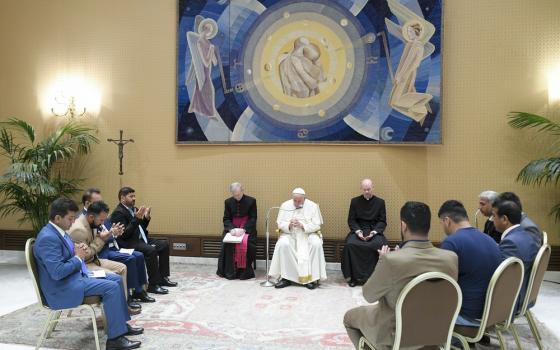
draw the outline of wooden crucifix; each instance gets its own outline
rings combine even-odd
[[[107,139],[108,143],[109,142],[115,143],[118,147],[118,156],[120,165],[119,170],[119,175],[123,175],[123,167],[124,149],[124,145],[125,145],[130,142],[134,143],[133,139],[124,140],[123,137],[123,130],[120,130],[120,138],[118,139]]]

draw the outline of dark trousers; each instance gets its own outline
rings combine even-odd
[[[168,241],[149,238],[147,244],[143,241],[138,241],[126,247],[133,248],[139,252],[143,253],[147,269],[148,275],[149,285],[161,284],[163,277],[167,277],[170,275],[169,266],[169,246]]]
[[[132,255],[121,253],[118,250],[110,248],[104,248],[98,255],[99,257],[123,263],[127,266],[127,282],[128,288],[133,289],[137,292],[142,292],[143,286],[147,283],[146,270],[146,265],[143,253],[135,250]]]

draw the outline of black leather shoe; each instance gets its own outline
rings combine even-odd
[[[491,340],[489,336],[487,335],[483,335],[483,336],[478,343],[479,344],[484,345],[482,346],[487,346],[491,345]]]
[[[142,309],[141,305],[137,302],[133,301],[131,297],[129,297],[128,302],[129,309],[130,308],[136,310],[140,310]]]
[[[146,292],[147,291],[142,291],[141,293],[137,293],[135,292],[131,297],[132,300],[136,302],[142,302],[151,303],[156,301],[156,299],[149,296]]]
[[[167,289],[163,288],[159,285],[150,285],[147,290],[147,292],[157,294],[167,294],[169,293]]]
[[[353,280],[350,280],[348,283],[349,286],[351,287],[355,287],[357,284],[357,282]]]
[[[316,288],[318,286],[313,282],[305,284],[305,287],[310,290],[312,290]]]
[[[124,336],[121,336],[114,339],[108,339],[106,343],[106,350],[124,350],[135,349],[140,347],[141,343],[140,341],[132,341],[128,339]]]
[[[129,324],[127,324],[127,333],[124,335],[129,336],[139,335],[144,333],[144,329],[141,327],[134,327]]]
[[[179,285],[177,284],[179,283],[170,281],[168,277],[164,277],[162,280],[162,283],[160,283],[161,286],[170,287],[175,287]]]
[[[285,279],[281,279],[274,287],[278,289],[287,287],[291,285],[291,282],[289,280]]]
[[[143,311],[140,309],[133,309],[129,307],[128,306],[128,311],[130,316],[132,316],[140,314]]]

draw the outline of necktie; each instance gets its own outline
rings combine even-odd
[[[148,243],[145,233],[141,224],[138,225],[140,233],[139,238],[141,238],[147,245]],[[132,217],[134,217],[134,213],[132,209],[133,208],[128,208],[128,210]]]
[[[74,254],[74,242],[70,239],[69,235],[65,233],[64,238],[70,250],[71,254]],[[82,258],[81,260],[81,271],[83,275],[88,276],[89,271],[88,271],[84,260]]]
[[[113,236],[112,238],[114,246],[117,250],[120,249],[117,242],[116,238]],[[102,224],[98,230],[100,232],[105,231],[103,230],[108,230],[105,224]]]

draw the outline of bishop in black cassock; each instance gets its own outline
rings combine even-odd
[[[242,228],[248,236],[245,248],[241,245],[244,243],[223,243],[218,262],[217,275],[229,279],[247,279],[254,278],[255,274],[252,265],[255,261],[256,257],[256,252],[257,232],[256,228],[257,216],[257,208],[256,199],[244,194],[242,186],[238,183],[234,183],[230,187],[233,196],[225,200],[224,207],[223,226],[224,224],[223,237],[234,228]],[[237,250],[247,248],[242,262],[243,266],[240,266],[240,261]]]
[[[343,274],[350,286],[365,283],[373,272],[379,258],[379,255],[377,250],[388,243],[383,233],[386,227],[386,209],[384,200],[372,194],[373,186],[370,180],[367,179],[362,182],[362,188],[363,194],[351,200],[348,218],[348,223],[350,231],[346,238],[345,248],[344,246],[341,266]]]

